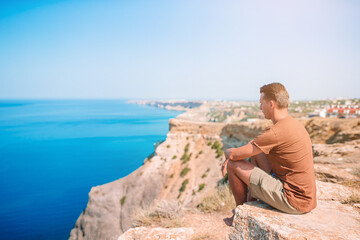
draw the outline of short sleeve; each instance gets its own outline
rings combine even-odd
[[[273,129],[272,128],[268,128],[267,130],[255,138],[254,140],[250,141],[250,143],[256,146],[263,152],[268,155],[272,148],[273,148],[278,144],[278,140],[276,135]]]

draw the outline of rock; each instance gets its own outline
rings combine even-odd
[[[355,140],[360,138],[359,129],[360,124],[360,119],[348,119],[328,118],[322,119],[324,118],[308,118],[306,119],[299,119],[299,121],[303,123],[310,136],[313,143],[324,143],[331,144],[339,142],[345,142]]]
[[[191,239],[192,235],[194,234],[194,230],[191,228],[170,228],[172,229],[164,228],[154,228],[142,227],[138,227],[136,228],[132,228],[127,231],[118,238],[118,240],[186,240]]]
[[[359,146],[354,144],[350,144],[353,142],[357,142],[358,141],[353,141],[346,144],[337,143],[333,144],[313,144],[313,148],[314,156],[331,156],[335,161],[335,163],[338,158],[339,160],[339,156],[347,155],[350,153],[359,152]]]
[[[316,181],[317,189],[317,199],[320,200],[333,200],[340,201],[346,199],[350,197],[352,193],[353,192],[346,187],[342,185],[328,182]]]
[[[334,201],[318,201],[318,207],[309,213],[301,215],[293,215],[280,212],[266,204],[260,201],[256,201],[237,207],[233,226],[229,235],[231,240],[248,239],[319,239],[328,240],[342,239],[351,240],[360,239],[360,214],[354,210],[351,206],[341,204]]]

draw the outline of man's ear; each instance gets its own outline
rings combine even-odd
[[[271,108],[275,108],[276,106],[275,101],[274,100],[270,100],[270,106]]]

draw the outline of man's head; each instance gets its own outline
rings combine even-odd
[[[260,101],[261,104],[260,107],[263,112],[265,116],[265,118],[270,119],[273,112],[275,108],[278,109],[285,109],[288,107],[289,99],[289,95],[286,89],[282,84],[278,83],[273,83],[262,86],[260,89],[261,96]]]

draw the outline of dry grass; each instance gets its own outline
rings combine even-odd
[[[196,235],[190,240],[213,240],[217,239],[215,240],[221,240],[215,236],[208,234],[203,234],[201,235]],[[227,240],[229,238],[224,237],[223,240]]]
[[[341,203],[346,204],[353,204],[360,203],[360,195],[355,193],[353,193],[350,197],[341,201]]]
[[[342,184],[348,187],[350,187],[356,189],[360,189],[360,181],[358,180],[350,180],[349,179],[345,180],[345,181],[340,184]]]
[[[360,178],[360,166],[356,167],[358,168],[353,169],[353,174],[356,176]]]
[[[211,235],[206,233],[206,234],[197,235],[192,238],[192,240],[207,240],[212,238],[212,236]]]
[[[177,201],[167,201],[163,200],[158,202],[152,207],[144,207],[135,212],[133,219],[133,225],[137,227],[138,226],[153,226],[155,225],[167,228],[182,227],[182,222],[181,218],[183,215],[183,206]]]
[[[331,182],[333,183],[344,182],[345,179],[339,176],[332,174],[324,172],[315,172],[316,179],[324,182]]]
[[[233,196],[228,186],[229,185],[222,185],[217,188],[217,190],[209,192],[203,199],[201,203],[197,207],[203,212],[229,211],[235,207],[235,201]]]

